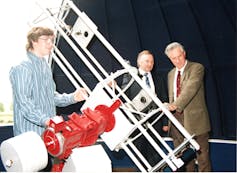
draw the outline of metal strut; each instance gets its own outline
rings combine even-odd
[[[80,11],[76,5],[70,0],[64,0],[60,8],[59,14],[54,14],[50,9],[39,4],[38,5],[42,10],[44,15],[52,22],[57,32],[57,40],[52,58],[62,70],[71,82],[75,88],[84,87],[90,95],[81,109],[87,107],[94,108],[98,103],[109,105],[118,98],[123,101],[119,109],[115,111],[116,126],[110,133],[104,132],[101,137],[110,150],[119,151],[117,150],[123,149],[142,172],[146,172],[161,171],[166,165],[173,171],[175,171],[183,165],[185,161],[182,156],[185,150],[190,149],[194,151],[199,150],[199,144],[193,139],[194,134],[190,135],[180,123],[176,119],[170,111],[166,107],[145,85],[134,71],[134,69],[129,65],[103,36],[98,30],[97,26],[94,23],[85,13]],[[140,86],[146,98],[151,100],[156,104],[157,108],[147,114],[136,108],[133,101],[126,94],[127,87],[123,88],[116,84],[111,86],[108,85],[109,82],[116,82],[116,80],[125,74],[128,74],[132,76],[132,80]],[[185,140],[181,145],[176,148],[172,148],[160,135],[152,126],[164,116],[168,117],[169,121],[179,129]],[[62,53],[62,51],[58,48],[57,43],[60,40],[69,45],[70,49],[76,54],[75,58],[79,58],[89,70],[91,75],[96,79],[96,86],[92,88],[87,83],[77,71],[73,67],[68,60],[67,55]],[[100,57],[97,57],[92,54],[89,45],[93,44],[94,39],[98,40],[112,57],[104,56],[111,59],[109,60],[118,65],[121,69],[112,73],[107,70],[99,60]],[[143,155],[137,146],[135,141],[142,136],[145,137],[162,159],[157,161],[154,167]],[[75,22],[70,25],[66,23],[66,16],[71,15],[77,16]],[[147,121],[152,117],[156,117],[152,123]]]

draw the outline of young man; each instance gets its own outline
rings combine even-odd
[[[54,42],[54,31],[48,28],[40,27],[34,27],[29,31],[27,36],[26,55],[26,59],[18,65],[11,68],[10,73],[10,80],[12,85],[14,108],[14,125],[13,127],[14,135],[18,135],[25,132],[29,131],[33,131],[41,135],[45,129],[49,122],[50,118],[56,115],[56,106],[66,106],[84,100],[84,96],[87,95],[85,89],[81,88],[73,93],[69,94],[61,94],[57,93],[51,70],[45,58],[47,56],[49,56],[53,48]]]

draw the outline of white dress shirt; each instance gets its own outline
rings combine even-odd
[[[143,76],[142,79],[144,82],[145,84],[146,82],[146,78],[144,74],[147,73],[148,73],[147,77],[148,77],[150,85],[150,89],[155,93],[155,89],[154,82],[152,76],[150,72],[146,72],[140,69],[139,68],[139,73]]]

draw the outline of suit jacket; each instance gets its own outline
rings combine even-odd
[[[163,76],[155,72],[151,71],[151,73],[155,87],[156,94],[158,98],[159,98],[161,102],[168,102],[168,95],[167,86],[165,80]],[[140,85],[135,81],[131,86],[126,92],[126,93],[129,98],[134,98],[138,93],[141,89]],[[126,73],[123,77],[123,82],[122,80],[121,88],[123,88],[128,84],[131,79],[131,75],[127,74]],[[137,74],[140,78],[144,77],[140,74],[139,73],[139,72],[136,68],[136,72]]]
[[[145,137],[145,136],[141,135],[138,139],[134,141],[135,146],[139,147],[138,148],[138,149],[151,165],[153,166],[157,163],[162,159]],[[161,75],[157,74],[152,71],[151,73],[153,80],[157,97],[159,98],[161,102],[168,102],[168,95],[166,82],[164,80]],[[162,129],[163,126],[168,126],[168,119],[164,114],[160,120],[156,122],[153,126],[158,133],[162,136],[167,136],[167,132],[164,132]],[[136,81],[134,81],[131,86],[127,89],[126,94],[131,100],[137,95],[142,88],[141,87]],[[121,88],[125,87],[130,81],[132,78],[130,74],[127,74],[123,76],[123,82]],[[157,108],[157,105],[152,101],[146,108],[143,112],[147,112],[151,109]],[[136,74],[141,78],[143,77],[139,72],[137,68],[133,67],[134,69],[134,73],[138,73]],[[155,139],[158,144],[160,144],[160,143],[150,131],[149,129],[148,132],[151,136],[154,140]],[[150,123],[154,121],[157,116],[155,115],[148,120]],[[137,131],[135,131],[134,134],[137,134]]]
[[[160,75],[152,71],[151,73],[155,87],[156,94],[158,98],[159,98],[161,102],[168,102],[168,95],[167,86],[164,78]],[[133,83],[127,91],[125,92],[127,96],[131,99],[132,99],[138,94],[141,89],[141,87],[135,80]],[[165,116],[163,116],[161,121],[158,121],[154,126],[159,133],[162,134],[163,132],[162,127],[168,125],[168,118]],[[129,74],[125,74],[127,75],[124,75],[121,88],[125,87],[131,79],[131,75]],[[143,77],[136,68],[136,72],[141,79]],[[152,121],[156,117],[153,117],[149,120]],[[156,107],[156,105],[153,101],[153,103]],[[149,107],[152,108],[153,106]]]
[[[210,125],[208,112],[205,101],[204,84],[203,80],[204,76],[204,66],[199,63],[188,61],[186,66],[181,77],[181,92],[178,98],[174,102],[173,81],[174,83],[175,73],[175,68],[172,69],[168,74],[168,84],[169,102],[174,104],[178,107],[176,111],[181,112],[183,111],[184,117],[184,128],[191,134],[199,135],[204,133],[210,131]]]

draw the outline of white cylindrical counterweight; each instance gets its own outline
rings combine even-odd
[[[32,171],[32,172],[41,170],[47,166],[48,160],[48,156],[46,148],[43,141],[39,135],[37,133],[33,132],[27,132],[20,135],[10,138],[6,140],[1,143],[0,150],[2,162],[6,170],[6,171],[13,172],[23,172]]]

